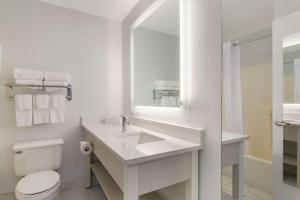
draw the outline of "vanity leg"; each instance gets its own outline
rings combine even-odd
[[[83,159],[83,166],[84,164],[83,168],[84,170],[83,174],[84,186],[86,188],[90,188],[92,186],[91,181],[91,170],[90,166],[91,160],[91,155],[85,155]]]
[[[199,168],[198,167],[198,159],[199,154],[198,151],[193,151],[195,152],[192,152],[192,163],[191,179],[187,181],[186,182],[186,200],[198,200],[198,186],[199,188],[198,180],[199,176],[198,175]]]
[[[124,167],[124,183],[123,196],[123,200],[139,200],[138,185],[138,167],[137,165],[133,165],[135,166]]]
[[[239,146],[239,156],[238,163],[232,166],[232,188],[232,196],[237,199],[240,200],[242,200],[244,189],[243,191],[244,181],[243,177],[244,171],[244,147],[243,143],[240,143]]]

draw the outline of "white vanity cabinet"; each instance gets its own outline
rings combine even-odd
[[[198,151],[203,148],[203,144],[193,143],[176,138],[168,136],[148,130],[136,128],[129,130],[134,133],[120,133],[118,127],[107,127],[107,125],[90,125],[84,124],[83,127],[85,128],[84,139],[92,143],[94,149],[93,154],[97,157],[97,162],[90,162],[89,158],[86,161],[86,186],[90,185],[90,175],[91,171],[94,173],[109,200],[128,200],[149,199],[158,200],[163,198],[153,192],[166,187],[182,182],[186,182],[186,200],[198,200]],[[126,134],[130,134],[129,137],[136,137],[136,135],[142,133],[151,135],[149,137],[158,137],[162,140],[154,141],[148,141],[140,137],[146,137],[138,135],[139,139],[137,144],[132,143],[137,141],[129,140]]]
[[[290,184],[295,186],[300,187],[300,166],[300,154],[300,128],[296,126],[292,127],[287,126],[283,128],[283,175],[284,181]]]

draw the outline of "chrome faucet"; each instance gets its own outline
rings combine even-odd
[[[129,124],[128,117],[124,115],[121,115],[121,120],[122,132],[126,132],[127,131],[127,127]]]

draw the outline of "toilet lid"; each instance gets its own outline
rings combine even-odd
[[[50,189],[56,185],[59,181],[60,177],[58,173],[54,171],[43,171],[41,172],[34,173],[26,176],[19,181],[16,187],[17,191],[23,194],[30,195],[40,193]]]

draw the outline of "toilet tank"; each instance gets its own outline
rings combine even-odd
[[[14,160],[14,164],[15,172],[17,176],[24,176],[31,173],[48,170],[58,170],[61,164],[62,152],[63,139],[59,138],[57,139],[40,140],[23,142],[14,144],[13,146]]]

